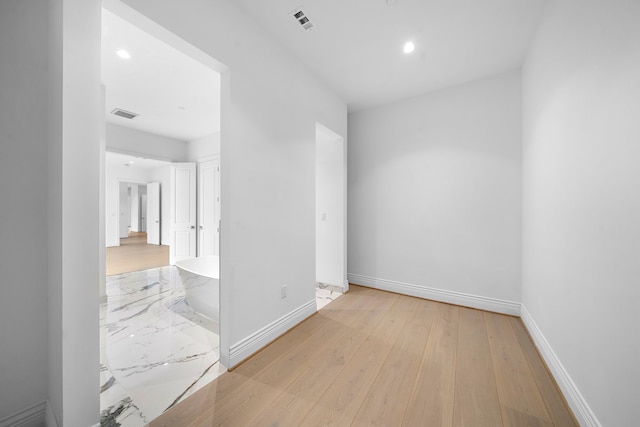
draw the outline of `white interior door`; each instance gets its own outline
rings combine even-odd
[[[139,219],[140,215],[139,194],[139,186],[134,184],[130,185],[130,207],[131,211],[130,213],[131,217],[130,221],[131,231],[136,232],[140,232],[140,226]]]
[[[196,257],[196,163],[173,163],[170,168],[170,264],[175,264],[175,262],[184,259]]]
[[[199,234],[198,238],[199,246],[198,254],[201,256],[219,255],[219,230],[220,206],[220,176],[219,159],[214,159],[200,164],[199,187]]]
[[[125,182],[120,182],[119,185],[119,239],[128,238],[128,228],[130,224],[131,213],[130,210],[130,193],[129,184]]]
[[[146,212],[147,206],[147,198],[146,194],[144,194],[140,196],[140,230],[141,232],[145,232],[147,231],[146,220],[147,216]]]
[[[157,182],[147,184],[146,209],[147,243],[148,244],[160,245],[160,183]]]

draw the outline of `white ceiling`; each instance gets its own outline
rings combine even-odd
[[[353,111],[379,105],[515,69],[520,67],[547,0],[304,0],[236,0],[256,22],[270,33],[341,97]],[[102,81],[106,88],[106,118],[108,122],[187,141],[220,131],[220,75],[214,71],[103,8],[102,65]],[[314,25],[312,30],[304,31],[290,13],[300,6]],[[141,114],[134,119],[128,120],[110,114],[114,107]],[[409,55],[402,53],[403,44],[409,40],[415,43],[416,51]],[[133,56],[126,61],[115,54],[118,49],[125,49]]]
[[[236,0],[255,21],[272,34],[347,102],[351,111],[379,105],[518,68],[522,62],[547,0],[347,0]],[[314,25],[312,30],[304,31],[290,13],[300,6]],[[401,50],[407,40],[413,40],[417,48],[413,54],[407,56]]]
[[[165,43],[153,37],[107,10],[103,9],[102,54],[102,82],[106,88],[106,106],[105,113],[107,122],[186,141],[220,131],[220,76],[216,72]],[[141,115],[130,120],[115,116],[110,112],[115,108],[120,108]],[[126,49],[131,54],[131,59],[122,59],[115,53],[120,49]]]

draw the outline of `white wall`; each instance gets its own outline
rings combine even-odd
[[[160,160],[179,162],[185,161],[187,156],[187,143],[178,139],[170,138],[120,126],[110,123],[106,123],[106,146],[109,151],[135,155],[141,155]]]
[[[106,301],[106,197],[103,196],[106,194],[105,179],[100,179],[98,195],[100,195],[99,200],[99,252],[98,256],[99,260],[99,295],[102,301]],[[99,160],[99,171],[100,177],[106,177],[106,122],[103,115],[100,123]],[[106,102],[106,90],[104,85],[101,85],[101,104],[103,109]]]
[[[606,426],[635,426],[640,418],[638,385],[640,381],[640,289],[638,285],[640,276],[640,25],[640,2],[633,0],[565,0],[551,2],[526,62],[524,73],[524,233],[523,303],[599,421]],[[592,419],[578,415],[585,425],[596,425]]]
[[[520,301],[521,292],[521,84],[520,71],[505,74],[349,115],[348,232],[348,269],[350,281],[381,279],[397,284],[408,284],[419,293],[426,287],[510,301]]]
[[[48,397],[59,426],[86,426],[98,423],[99,405],[99,377],[94,375],[99,359],[99,325],[97,308],[99,303],[99,208],[100,136],[101,118],[103,114],[100,81],[100,38],[101,4],[100,0],[50,0],[49,57],[48,80],[51,95],[48,107],[48,201],[47,205],[48,231],[48,357]],[[26,107],[23,112],[28,118],[31,112]],[[42,8],[46,2],[37,2]]]
[[[318,124],[316,128],[316,249],[316,281],[322,283],[343,288],[346,281],[345,242],[346,238],[345,231],[345,184],[346,162],[343,138]]]
[[[221,356],[224,361],[230,357],[230,348],[269,324],[314,300],[315,267],[314,246],[315,223],[314,206],[314,175],[315,121],[320,122],[342,135],[346,134],[346,105],[332,93],[232,1],[216,0],[206,2],[191,0],[180,2],[149,0],[125,1],[180,37],[229,67],[222,75],[221,174],[222,196],[221,289]],[[289,284],[288,298],[280,299],[280,286]]]
[[[187,142],[187,161],[196,162],[206,157],[209,157],[215,155],[219,155],[220,151],[220,132],[215,133],[193,140]]]
[[[0,270],[3,274],[0,289],[0,419],[27,407],[47,400],[48,389],[47,358],[47,285],[47,104],[48,88],[47,65],[48,9],[46,3],[7,0],[0,2],[0,122],[0,192],[2,199],[0,206]]]

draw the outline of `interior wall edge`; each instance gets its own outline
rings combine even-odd
[[[50,403],[48,400],[46,403],[46,421],[45,426],[48,427],[59,427],[59,424],[56,418]]]
[[[372,277],[352,273],[348,273],[348,277],[349,283],[372,288],[425,299],[483,310],[514,316],[520,316],[521,302],[511,301],[435,288],[419,285]]]
[[[540,354],[547,365],[550,371],[578,422],[581,426],[596,427],[602,427],[602,425],[574,382],[571,377],[543,334],[524,304],[522,304],[520,316],[526,328],[533,340]]]
[[[235,367],[254,354],[262,349],[285,333],[305,320],[317,312],[317,307],[316,298],[295,309],[273,322],[236,343],[230,346],[229,362],[228,366],[221,357],[221,362],[230,368]]]

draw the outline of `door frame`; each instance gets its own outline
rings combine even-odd
[[[131,23],[146,32],[205,65],[220,74],[220,88],[221,92],[220,107],[220,119],[221,123],[220,138],[220,159],[221,183],[224,179],[224,172],[227,167],[224,158],[224,152],[231,127],[231,72],[229,67],[202,50],[186,41],[140,12],[119,0],[102,0],[102,7]],[[220,339],[220,360],[225,366],[229,366],[231,342],[229,337],[230,333],[230,320],[231,292],[227,282],[219,279],[220,325],[219,335]],[[226,266],[224,260],[224,251],[222,245],[222,238],[224,231],[223,213],[221,211],[220,234],[221,238],[220,253],[220,268],[221,276]],[[105,260],[101,257],[101,267],[104,272]],[[101,186],[105,181],[105,175],[101,174]],[[99,197],[104,198],[105,194],[103,189]],[[103,234],[104,236],[104,224],[101,224]],[[221,193],[225,191],[222,187]],[[221,200],[225,199],[221,195]],[[100,49],[99,45],[95,48]]]
[[[342,288],[342,292],[345,293],[349,291],[349,284],[347,276],[347,177],[347,145],[344,137],[321,123],[316,121],[315,126],[316,137],[315,142],[316,181],[315,185],[316,197],[316,204],[315,208],[316,214],[315,222],[316,226],[315,238],[316,242],[316,281],[318,276],[317,272],[318,262],[318,226],[321,221],[325,221],[320,216],[317,205],[318,183],[318,150],[319,144],[323,144],[322,140],[330,140],[334,141],[341,146],[340,158],[336,160],[341,163],[334,166],[341,171],[342,175],[340,183],[341,195],[341,204],[337,210],[333,213],[342,219],[342,227],[332,229],[335,239],[341,241],[342,251],[342,258],[340,261],[341,279],[341,283],[330,284]]]
[[[124,183],[140,185],[146,185],[149,183],[140,181],[122,178],[116,178],[118,185],[117,184],[118,190],[118,197],[114,200],[116,200],[116,210],[117,214],[115,224],[115,230],[118,236],[117,242],[116,246],[120,246],[120,239],[119,235],[120,225],[120,199],[119,195],[120,187],[121,183]],[[106,200],[106,194],[102,197]]]

